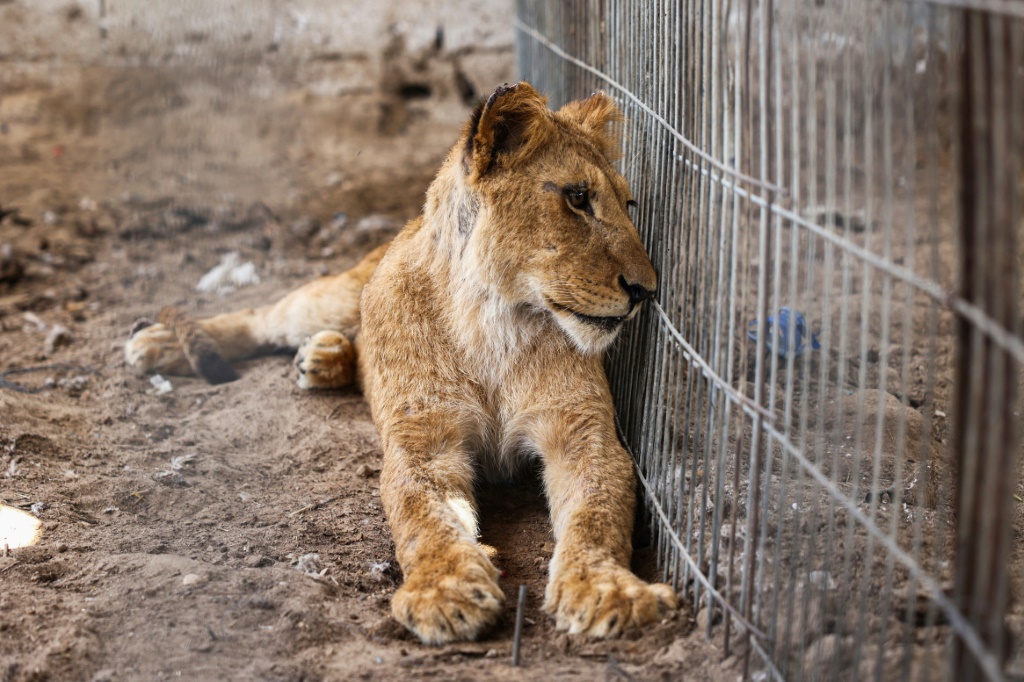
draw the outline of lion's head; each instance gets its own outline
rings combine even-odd
[[[582,352],[600,352],[609,346],[624,323],[655,290],[658,279],[628,212],[635,204],[625,179],[610,165],[619,145],[609,128],[623,117],[614,102],[602,92],[566,105],[556,112],[548,109],[545,98],[526,82],[499,88],[474,113],[462,137],[461,164],[465,182],[478,207],[467,241],[481,266],[477,271],[510,303],[546,310]]]

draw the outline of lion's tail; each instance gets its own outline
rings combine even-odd
[[[199,326],[195,320],[179,309],[172,307],[165,307],[159,312],[158,321],[174,333],[193,371],[211,384],[220,384],[236,380],[240,377],[223,356],[213,338]]]

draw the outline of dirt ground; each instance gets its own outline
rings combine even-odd
[[[0,503],[34,514],[43,523],[39,544],[0,555],[0,680],[269,679],[668,679],[733,680],[743,675],[742,654],[723,659],[719,627],[709,644],[686,609],[644,632],[603,644],[559,635],[540,609],[552,540],[542,497],[531,480],[480,490],[484,540],[497,548],[509,607],[499,625],[482,642],[425,648],[389,616],[389,599],[401,580],[379,499],[380,444],[367,407],[355,390],[313,394],[297,389],[288,354],[244,362],[240,381],[215,387],[194,379],[170,377],[172,390],[163,393],[125,368],[121,348],[133,324],[171,303],[199,315],[266,303],[312,277],[348,268],[418,212],[427,185],[469,109],[458,97],[397,88],[390,98],[360,92],[331,99],[293,91],[250,97],[253,73],[228,66],[217,70],[177,67],[83,70],[73,86],[53,89],[0,72],[0,371],[44,368],[1,377],[0,396]],[[899,411],[893,389],[906,392],[911,410],[947,411],[953,347],[948,337],[933,351],[917,348],[903,387],[896,349],[869,371],[872,383],[886,372],[890,395],[870,409]],[[260,282],[221,293],[196,291],[200,278],[230,253],[252,264]],[[1009,624],[1019,639],[1024,630],[1024,509],[1017,510]],[[792,622],[798,653],[812,660],[844,645],[839,627]],[[521,583],[528,587],[523,668],[510,667],[514,594]],[[919,650],[936,662],[948,629],[925,635]],[[642,576],[657,577],[651,548],[640,548],[635,563]],[[933,404],[922,398],[929,362],[940,367]],[[1024,670],[1022,649],[1014,644],[1011,671]],[[950,270],[956,254],[944,249],[941,262]]]
[[[311,394],[297,389],[290,356],[275,356],[244,363],[240,381],[215,387],[194,379],[170,377],[173,389],[163,394],[125,367],[121,348],[133,323],[172,303],[199,314],[264,303],[313,276],[346,268],[418,211],[424,190],[458,129],[411,112],[405,130],[380,135],[362,101],[328,103],[291,99],[258,113],[219,97],[218,84],[180,72],[155,83],[137,71],[92,75],[91,91],[124,94],[113,98],[83,97],[77,105],[42,89],[7,90],[0,150],[0,253],[0,370],[51,367],[5,377],[0,393],[0,503],[33,512],[43,523],[39,544],[0,555],[0,680],[268,679],[734,679],[742,669],[740,658],[727,658],[692,630],[691,612],[681,611],[643,633],[605,644],[558,635],[540,607],[552,540],[542,497],[531,480],[480,491],[484,540],[496,547],[510,604],[519,584],[529,587],[521,669],[509,666],[514,615],[511,605],[494,631],[480,642],[428,648],[415,641],[389,616],[389,599],[401,580],[379,499],[380,445],[367,407],[354,390]],[[226,293],[198,293],[195,284],[230,251],[253,263],[261,282]],[[639,572],[654,577],[652,551],[640,549],[636,558]],[[339,125],[339,107],[349,113],[348,128]],[[235,155],[216,153],[237,143]]]

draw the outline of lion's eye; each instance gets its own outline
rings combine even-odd
[[[587,189],[578,187],[571,187],[566,189],[565,194],[567,200],[571,206],[577,209],[585,210],[589,204],[589,193]]]

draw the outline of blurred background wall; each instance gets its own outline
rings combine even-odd
[[[218,194],[290,203],[375,173],[398,171],[436,166],[477,97],[513,76],[514,62],[511,0],[358,2],[350,0],[189,0],[166,2],[144,0],[0,0],[0,192],[11,202],[46,185],[71,183],[79,193],[100,197],[129,192],[183,196]]]

